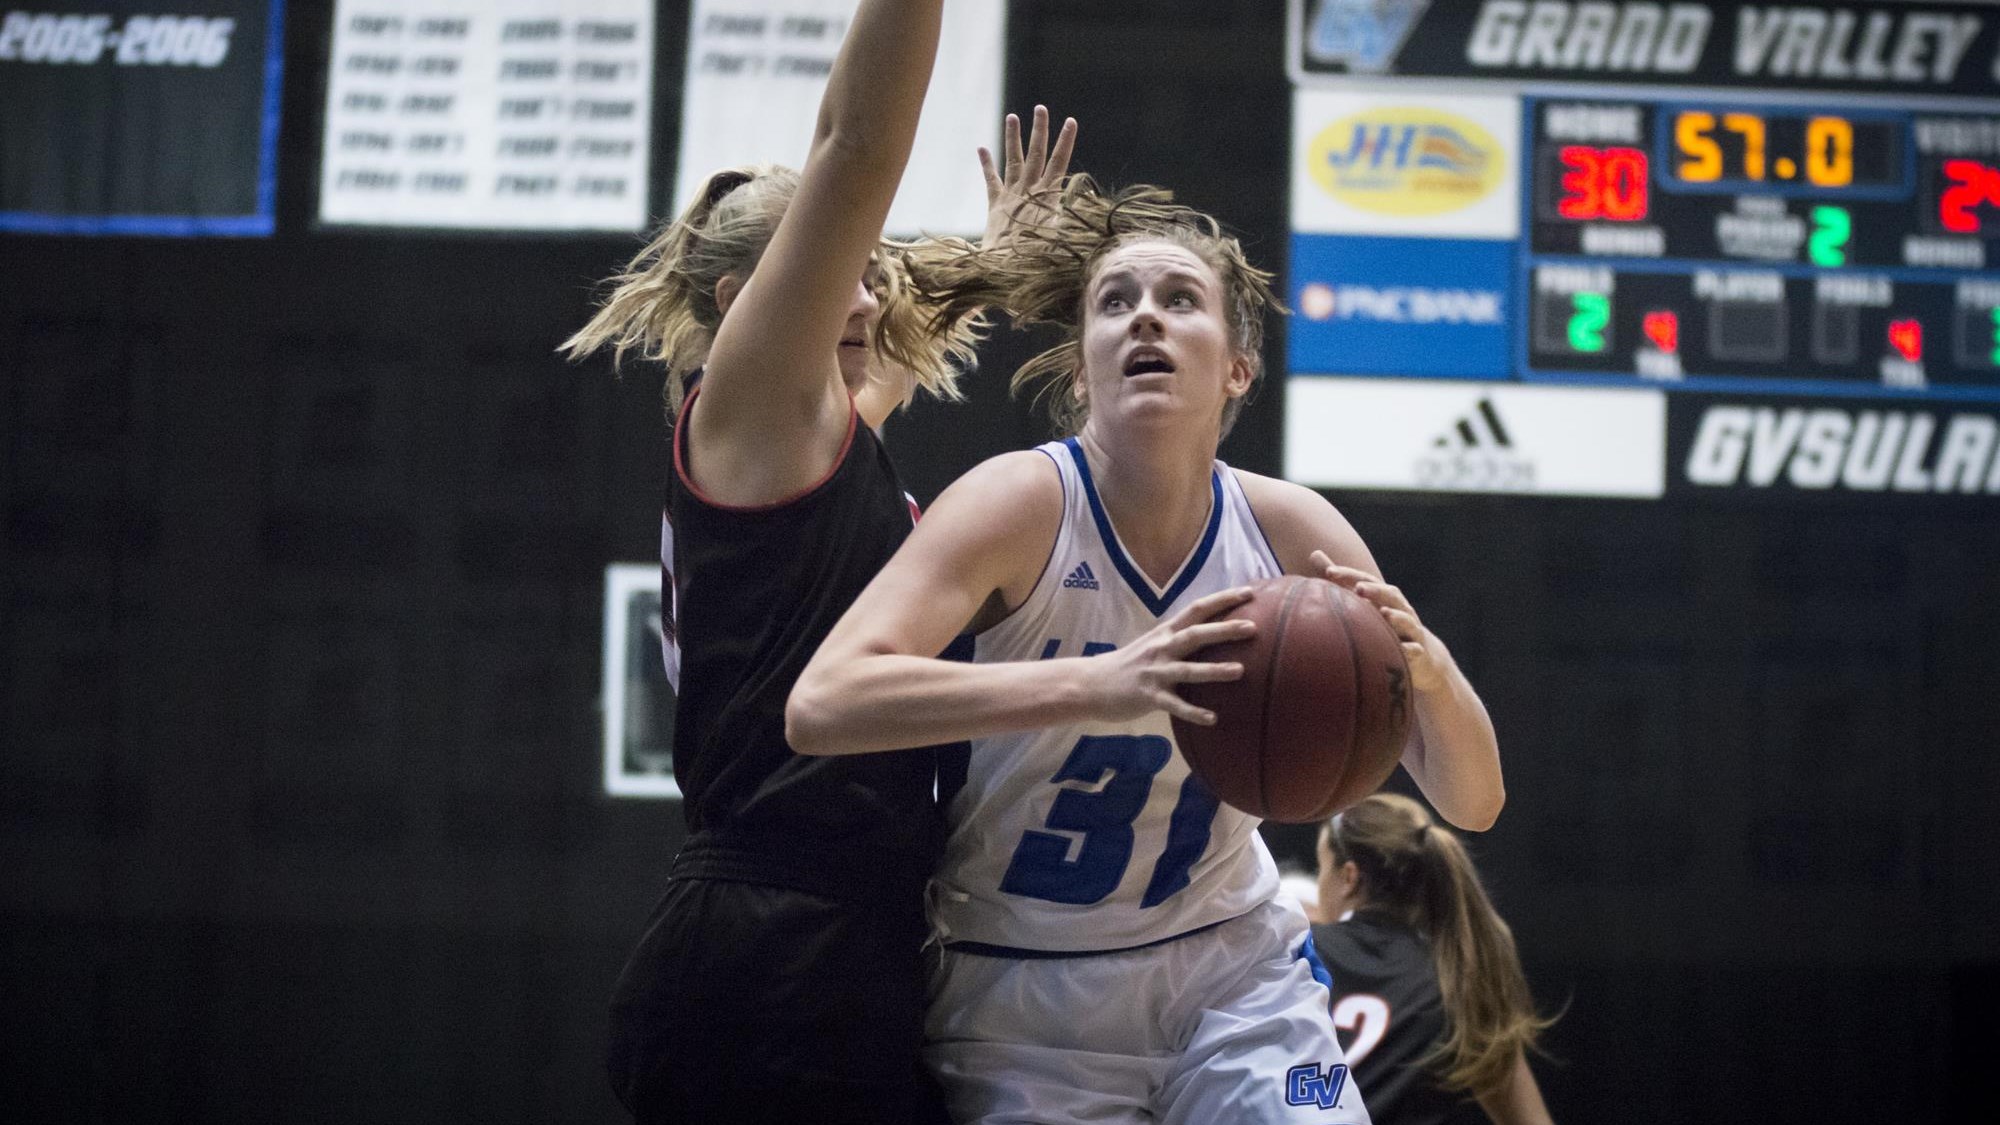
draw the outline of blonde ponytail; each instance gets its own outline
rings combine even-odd
[[[721,170],[710,177],[685,212],[660,231],[610,282],[615,288],[589,322],[558,348],[570,359],[578,360],[609,344],[613,350],[614,370],[635,349],[646,359],[664,363],[670,369],[666,385],[669,417],[676,415],[683,396],[683,377],[704,362],[721,315],[715,299],[716,284],[726,275],[748,276],[762,255],[798,184],[797,172],[777,166],[752,166]]]
[[[609,282],[614,287],[591,320],[558,348],[568,359],[579,360],[609,344],[615,370],[629,350],[669,367],[666,392],[669,421],[677,415],[684,395],[685,376],[704,363],[722,316],[714,294],[725,275],[747,280],[761,259],[797,189],[800,173],[777,165],[757,165],[722,170],[710,176],[685,212],[658,232]],[[918,387],[949,401],[962,397],[955,384],[961,370],[970,370],[984,323],[976,307],[940,312],[910,286],[908,263],[926,253],[926,244],[884,241],[877,258],[882,311],[875,330],[875,350],[901,370],[894,376],[908,381],[905,401]]]
[[[1431,946],[1446,1020],[1446,1035],[1422,1062],[1448,1087],[1487,1097],[1505,1088],[1520,1052],[1533,1048],[1539,1034],[1555,1021],[1536,1014],[1511,930],[1494,908],[1462,842],[1419,803],[1401,795],[1378,792],[1334,819],[1325,830],[1336,861],[1355,861],[1369,908],[1381,908],[1422,934]]]

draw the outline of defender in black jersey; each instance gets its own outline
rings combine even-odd
[[[804,171],[765,166],[717,172],[688,209],[630,262],[598,315],[564,346],[574,357],[608,346],[668,363],[669,405],[677,411],[664,516],[666,665],[678,691],[674,759],[689,834],[646,932],[615,988],[608,1062],[617,1095],[642,1123],[808,1121],[821,1125],[942,1122],[942,1106],[918,1056],[925,1002],[923,889],[940,847],[935,749],[840,762],[795,756],[785,738],[782,712],[796,676],[838,618],[909,533],[915,514],[871,428],[921,387],[946,398],[976,339],[976,309],[938,314],[905,280],[927,245],[888,245],[880,234],[909,155],[938,40],[943,0],[861,0],[829,79]],[[1051,149],[1043,110],[1027,151],[1010,116],[1006,160],[998,171],[982,149],[995,239],[1026,201],[1066,174],[1074,122]],[[681,374],[699,368],[704,374],[683,405]]]
[[[667,506],[667,588],[675,591],[680,686],[674,758],[690,834],[671,867],[669,887],[618,986],[614,1006],[613,1079],[643,1120],[657,1107],[674,1107],[668,1119],[694,1121],[757,1120],[789,1104],[806,1120],[846,1122],[942,1120],[919,1059],[924,991],[919,952],[926,935],[921,895],[941,845],[941,821],[934,797],[939,753],[928,749],[847,761],[794,755],[783,737],[783,709],[791,684],[828,630],[910,531],[912,511],[882,446],[852,412],[842,453],[825,480],[779,505],[744,507],[715,503],[692,481],[678,429]]]
[[[1323,826],[1319,837],[1318,916],[1337,920],[1313,925],[1313,942],[1331,978],[1333,1020],[1353,1075],[1378,1125],[1549,1125],[1551,1119],[1524,1054],[1550,1021],[1535,1014],[1511,933],[1493,908],[1461,842],[1418,802],[1398,794],[1376,793]]]

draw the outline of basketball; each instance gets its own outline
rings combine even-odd
[[[1238,681],[1184,684],[1183,698],[1216,714],[1216,725],[1206,727],[1173,720],[1177,742],[1192,768],[1224,802],[1253,815],[1284,823],[1312,822],[1334,815],[1377,790],[1392,772],[1404,748],[1412,716],[1407,669],[1399,641],[1376,607],[1338,585],[1319,578],[1285,576],[1254,583],[1252,599],[1213,620],[1250,619],[1258,625],[1254,637],[1201,648],[1191,659],[1242,663],[1245,672]]]

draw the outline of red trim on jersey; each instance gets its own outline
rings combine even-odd
[[[683,486],[705,505],[720,510],[743,513],[774,511],[798,502],[826,485],[844,463],[853,442],[858,415],[850,399],[847,431],[839,451],[826,472],[818,481],[796,493],[767,504],[737,505],[720,502],[706,494],[691,478],[686,468],[683,442],[690,410],[701,389],[698,383],[688,394],[674,429],[673,454],[675,473]]]

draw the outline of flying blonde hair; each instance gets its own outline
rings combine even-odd
[[[1376,793],[1331,820],[1321,830],[1336,863],[1355,862],[1369,909],[1383,909],[1424,936],[1432,948],[1446,1020],[1446,1034],[1422,1063],[1442,1076],[1442,1085],[1484,1097],[1500,1092],[1509,1081],[1518,1053],[1534,1047],[1538,1035],[1555,1021],[1536,1014],[1511,930],[1494,908],[1462,842],[1420,803],[1400,794]]]
[[[704,363],[723,315],[715,299],[716,285],[726,275],[746,279],[757,266],[799,185],[799,172],[774,164],[723,169],[710,177],[683,214],[665,227],[608,282],[614,287],[590,321],[557,349],[574,361],[610,345],[615,369],[630,350],[669,367],[666,393],[669,421],[676,417],[685,393],[685,376]],[[881,312],[874,331],[874,349],[887,364],[876,364],[874,378],[899,381],[905,405],[918,388],[944,400],[961,400],[958,375],[974,366],[984,323],[980,309],[967,307],[947,313],[924,300],[909,284],[913,264],[940,252],[931,241],[906,242],[884,239],[875,257]]]
[[[1012,234],[997,248],[979,248],[958,240],[945,240],[912,266],[913,282],[945,322],[966,310],[990,305],[1004,309],[1019,325],[1051,325],[1063,332],[1062,342],[1028,361],[1011,378],[1014,392],[1029,390],[1048,402],[1052,422],[1065,433],[1075,433],[1089,417],[1089,402],[1075,391],[1082,383],[1081,337],[1088,289],[1107,256],[1119,248],[1141,242],[1166,242],[1187,249],[1216,273],[1224,295],[1223,306],[1232,347],[1252,364],[1253,379],[1261,376],[1265,316],[1273,310],[1286,311],[1271,285],[1273,275],[1250,264],[1237,238],[1229,236],[1211,215],[1175,202],[1170,190],[1141,184],[1108,193],[1086,174],[1071,176],[1060,191],[1026,201],[1016,209]],[[1221,433],[1226,437],[1247,395],[1224,405]]]

